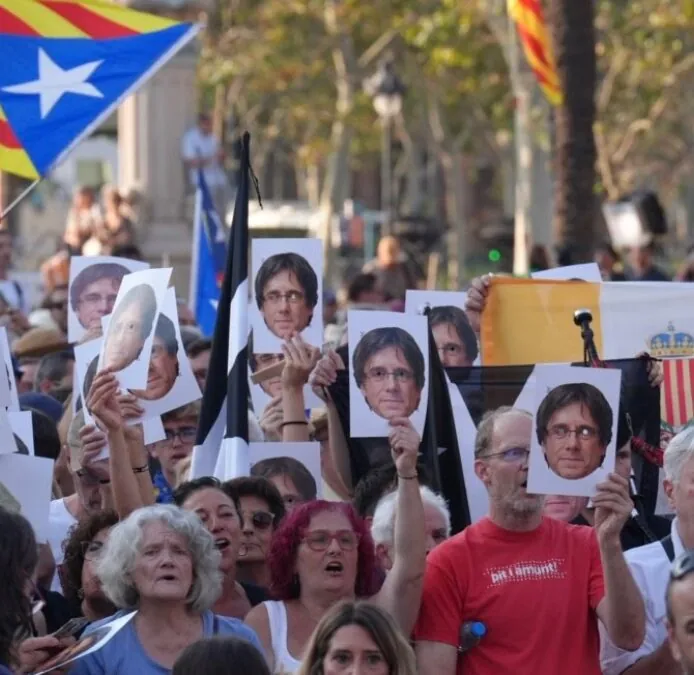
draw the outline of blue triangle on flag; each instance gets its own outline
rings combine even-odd
[[[96,40],[90,39],[29,37],[3,34],[0,43],[0,103],[12,129],[40,174],[45,175],[67,150],[98,126],[125,97],[167,60],[198,30],[190,24],[177,24],[162,30],[123,38]]]

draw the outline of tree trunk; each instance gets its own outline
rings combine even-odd
[[[595,47],[595,12],[593,0],[549,0],[548,19],[552,34],[554,52],[564,98],[563,104],[555,109],[555,165],[556,181],[553,225],[557,244],[570,255],[572,263],[590,261],[595,240],[597,203],[594,191],[596,183],[596,150],[593,128],[596,110],[595,101],[597,74]]]
[[[358,68],[351,37],[339,21],[338,0],[326,0],[325,5],[324,20],[327,32],[336,40],[332,55],[335,70],[337,97],[335,115],[331,131],[331,153],[329,157],[320,201],[321,223],[318,235],[323,242],[324,252],[324,276],[329,284],[334,281],[336,263],[332,243],[334,217],[342,212],[344,202],[350,193],[349,178],[349,154],[353,131],[347,119],[354,106],[355,86],[354,80]]]

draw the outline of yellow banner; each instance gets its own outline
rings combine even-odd
[[[592,327],[597,353],[602,354],[602,331],[600,307],[601,284],[575,281],[546,281],[493,277],[485,310],[482,314],[481,335],[482,356],[484,365],[518,365],[538,363],[552,363],[575,362],[583,360],[583,344],[579,328],[573,322],[574,311],[578,309],[589,309],[593,316]]]

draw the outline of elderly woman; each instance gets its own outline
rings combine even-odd
[[[273,539],[269,557],[272,580],[271,590],[278,601],[262,603],[248,614],[247,621],[258,633],[269,657],[271,667],[275,673],[297,671],[311,634],[325,613],[339,600],[369,599],[391,614],[405,635],[412,631],[420,605],[425,564],[424,512],[417,479],[418,435],[406,419],[394,427],[389,438],[398,477],[397,498],[398,517],[395,530],[392,568],[378,593],[374,546],[365,521],[358,517],[350,505],[317,500],[297,507],[280,526]]]
[[[366,602],[344,602],[333,607],[323,618],[312,635],[306,650],[306,656],[297,675],[335,675],[346,673],[364,672],[370,675],[416,675],[417,671],[413,650],[401,633],[390,615],[376,605]]]
[[[376,549],[377,558],[382,568],[387,572],[393,567],[393,548],[397,515],[397,494],[393,492],[383,497],[378,503],[373,518],[371,529],[371,533]],[[425,532],[425,545],[427,554],[450,536],[451,526],[449,509],[444,499],[426,486],[420,486],[420,493],[424,508]]]
[[[106,595],[121,611],[112,617],[91,625],[84,635],[89,635],[107,623],[136,609],[138,613],[103,647],[79,660],[71,672],[78,675],[155,675],[170,671],[181,652],[196,640],[213,635],[235,635],[246,639],[261,649],[257,635],[239,620],[217,616],[210,610],[221,593],[220,553],[215,546],[214,540],[196,515],[170,505],[158,505],[137,510],[112,530],[97,568]]]

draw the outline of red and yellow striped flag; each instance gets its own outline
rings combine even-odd
[[[39,105],[19,111],[18,104],[21,97],[9,98],[14,85],[36,79],[37,75],[29,67],[32,46],[20,53],[12,51],[33,43],[45,51],[55,44],[63,57],[67,48],[58,43],[71,44],[73,54],[86,53],[93,62],[109,59],[111,52],[97,53],[89,52],[90,45],[122,42],[122,49],[114,44],[113,51],[121,50],[125,61],[132,60],[132,51],[127,51],[126,45],[131,48],[133,39],[162,34],[185,24],[165,18],[136,11],[106,0],[0,0],[0,30],[2,73],[0,87],[0,170],[34,180],[43,175],[117,106],[121,99],[139,86],[160,67],[192,36],[172,36],[169,53],[162,45],[161,57],[152,56],[148,62],[143,58],[142,64],[126,64],[134,73],[119,97],[112,101],[103,92],[98,94],[110,105],[90,119],[84,112],[84,129],[65,131],[59,145],[56,136],[60,125],[74,123],[75,109],[60,112],[55,116],[42,115],[35,120],[28,120],[28,114]],[[40,144],[55,146],[55,152],[38,152]],[[104,88],[113,80],[113,74],[106,73]],[[90,82],[97,81],[103,69],[97,72]],[[138,66],[142,69],[141,79],[136,79]],[[10,52],[15,54],[15,58],[7,58]],[[12,100],[17,104],[13,109]]]
[[[539,83],[545,95],[551,104],[557,106],[563,102],[563,95],[555,62],[553,56],[547,28],[540,0],[508,0],[508,15],[515,23],[527,60]]]

